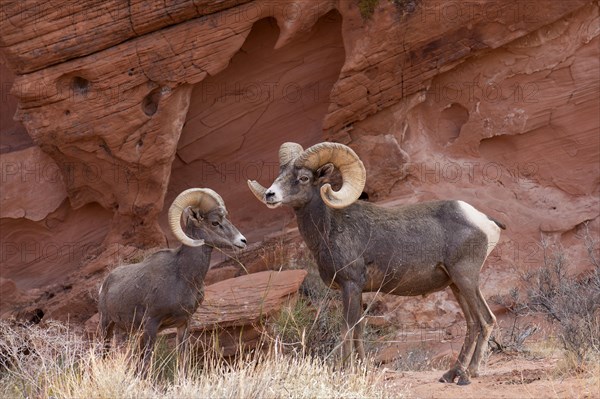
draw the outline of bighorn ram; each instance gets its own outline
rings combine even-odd
[[[100,288],[99,297],[100,326],[105,344],[105,355],[109,349],[113,331],[115,326],[126,332],[141,330],[140,347],[142,354],[142,373],[146,374],[156,338],[158,332],[166,328],[177,327],[177,340],[180,357],[184,355],[187,344],[187,334],[190,317],[196,310],[203,299],[203,282],[208,269],[213,247],[233,247],[244,248],[247,240],[227,218],[227,211],[221,197],[211,189],[192,188],[180,193],[169,208],[168,217],[171,230],[183,245],[175,249],[167,249],[156,252],[140,263],[117,267],[106,278]],[[185,228],[180,227],[182,215]]]
[[[248,181],[249,187],[257,198],[272,209],[283,204],[294,208],[300,233],[316,260],[321,278],[327,284],[342,291],[345,325],[342,337],[342,359],[347,360],[354,346],[360,359],[365,358],[362,337],[362,292],[377,291],[404,296],[424,295],[450,286],[464,314],[467,324],[466,337],[455,365],[441,377],[440,382],[453,382],[458,376],[458,385],[470,384],[470,376],[477,376],[479,365],[495,320],[479,289],[479,275],[484,261],[499,240],[501,224],[462,201],[439,201],[389,208],[380,207],[364,201],[357,201],[364,187],[366,174],[363,164],[351,148],[338,143],[320,143],[305,150],[297,143],[284,143],[279,150],[280,173],[268,190],[255,181]],[[335,167],[339,170],[342,180],[340,191],[334,191],[330,185]]]

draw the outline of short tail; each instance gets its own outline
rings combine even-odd
[[[499,221],[489,216],[488,215],[488,219],[495,223],[495,224],[503,230],[506,230],[506,225]]]

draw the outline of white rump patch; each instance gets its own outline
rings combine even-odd
[[[501,229],[497,224],[488,218],[488,216],[478,210],[468,203],[459,200],[458,203],[468,221],[485,233],[488,242],[488,246],[486,256],[487,257],[497,244],[499,240]]]

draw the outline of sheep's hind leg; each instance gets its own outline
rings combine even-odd
[[[101,335],[103,341],[103,345],[102,358],[106,358],[110,350],[112,337],[113,337],[115,323],[104,317],[101,317],[100,325],[100,329]]]
[[[468,368],[469,372],[472,377],[479,377],[479,367],[482,359],[487,348],[489,338],[496,322],[496,318],[490,309],[482,295],[479,287],[477,290],[477,310],[476,314],[480,317],[480,331],[478,336],[476,348]]]
[[[470,381],[468,372],[466,368],[468,361],[471,357],[475,348],[476,341],[477,327],[468,303],[457,286],[455,284],[451,284],[450,286],[456,299],[459,304],[464,315],[467,326],[467,330],[464,342],[455,364],[452,368],[451,368],[440,378],[439,382],[452,383],[458,376],[458,385],[468,385]]]

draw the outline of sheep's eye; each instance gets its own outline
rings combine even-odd
[[[215,227],[220,225],[220,222],[216,221],[213,221],[212,223],[213,227],[214,225]]]
[[[301,176],[300,175],[299,180],[301,183],[305,183],[308,182],[309,179],[308,176]]]

